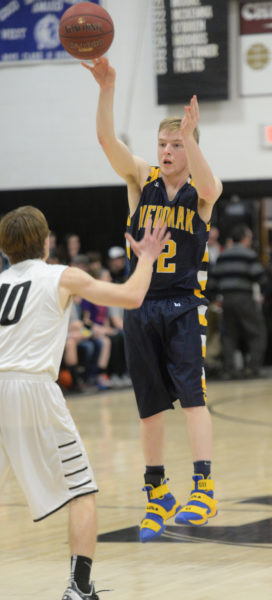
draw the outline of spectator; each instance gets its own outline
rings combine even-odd
[[[108,363],[101,367],[100,372],[100,377],[110,377],[108,385],[113,387],[117,387],[128,384],[127,370],[125,358],[124,341],[123,328],[116,327],[111,324],[109,316],[109,308],[98,305],[82,300],[82,316],[85,326],[91,327],[92,333],[95,339],[99,339],[109,350],[108,359]],[[111,277],[110,272],[106,269],[102,269],[99,279],[106,281],[111,281]],[[117,324],[116,314],[115,316],[115,323]],[[118,319],[118,324],[121,324],[120,319]]]
[[[206,357],[205,364],[207,377],[218,377],[220,371],[222,367],[222,354],[221,331],[221,316],[222,310],[217,301],[216,300],[216,283],[213,274],[213,269],[218,257],[222,253],[223,248],[219,242],[219,237],[220,233],[218,227],[214,226],[211,226],[207,244],[209,257],[207,285],[206,286],[205,295],[210,301],[207,311],[207,322],[206,345]]]
[[[77,389],[87,386],[94,380],[99,390],[104,390],[110,388],[106,371],[110,359],[111,349],[111,341],[92,321],[87,313],[87,309],[91,303],[76,297],[74,300],[74,311],[76,311],[74,323],[70,325],[64,356],[64,361],[72,372],[74,384]],[[79,268],[85,272],[89,272],[89,257],[85,254],[77,254],[71,260],[70,265]],[[102,315],[106,314],[108,309],[105,307],[99,307],[92,305],[92,309],[96,315],[99,313],[98,321],[103,319]],[[78,375],[79,366],[83,367],[83,386]]]
[[[102,270],[103,265],[102,262],[102,257],[100,252],[96,251],[90,251],[86,253],[89,260],[89,274],[96,278],[98,278]]]
[[[218,258],[213,273],[216,280],[217,290],[222,299],[222,338],[224,369],[223,378],[230,379],[239,375],[239,370],[235,364],[235,353],[238,349],[242,349],[245,356],[243,376],[255,377],[259,375],[263,362],[266,345],[266,331],[260,296],[256,297],[256,291],[264,284],[266,279],[265,270],[251,246],[252,242],[252,232],[246,224],[235,225],[231,233],[232,245],[225,249]]]
[[[65,242],[66,261],[69,266],[71,262],[74,257],[78,254],[79,254],[81,248],[81,244],[80,239],[78,235],[74,233],[73,233],[66,235]]]
[[[117,246],[112,246],[108,251],[108,267],[112,278],[112,282],[119,283],[123,283],[127,278],[126,257],[126,253],[124,248]]]
[[[211,226],[209,234],[208,243],[207,241],[208,246],[209,256],[209,264],[211,265],[215,263],[222,250],[222,246],[219,242],[219,229],[215,226]]]
[[[92,377],[96,375],[102,349],[102,344],[98,341],[92,338],[90,331],[84,327],[83,321],[78,318],[77,302],[73,302],[70,319],[67,338],[65,345],[62,363],[62,368],[70,370],[72,378],[72,385],[70,391],[75,392],[79,392],[88,391],[92,381]]]
[[[52,248],[49,253],[49,255],[46,261],[48,265],[49,264],[63,264],[63,256],[61,252],[56,248]]]
[[[50,231],[49,236],[49,255],[51,252],[51,250],[56,250],[57,246],[57,237],[56,232],[52,231]]]
[[[62,246],[57,245],[57,236],[56,232],[52,231],[50,231],[49,238],[49,254],[48,258],[46,262],[49,264],[61,264],[65,263],[65,254],[64,250]]]
[[[70,266],[73,266],[79,268],[84,271],[88,273],[89,273],[89,259],[87,255],[85,254],[77,254],[70,258]]]

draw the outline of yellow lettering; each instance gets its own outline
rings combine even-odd
[[[147,206],[146,205],[141,207],[140,208],[140,212],[139,225],[139,229],[143,227],[143,223],[144,217],[146,210]]]
[[[187,209],[186,216],[186,221],[185,230],[190,232],[191,234],[195,233],[193,231],[193,227],[192,220],[194,216],[195,212],[189,209]]]
[[[184,208],[185,207],[181,206],[178,208],[178,212],[177,219],[175,227],[178,229],[179,228],[183,230],[184,230]]]
[[[144,223],[144,227],[146,228],[148,219],[152,216],[152,214],[154,211],[156,207],[151,205],[152,206],[148,206],[145,217]]]

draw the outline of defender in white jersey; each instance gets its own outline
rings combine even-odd
[[[49,265],[45,263],[49,247],[49,228],[44,216],[38,209],[26,205],[6,214],[0,223],[0,247],[8,256],[12,267],[0,274],[0,488],[12,466],[26,498],[34,521],[40,521],[69,502],[69,540],[71,555],[71,580],[62,600],[98,600],[93,583],[89,583],[91,567],[96,543],[96,514],[94,492],[98,491],[88,457],[59,387],[56,383],[67,333],[72,296],[76,294],[98,304],[137,308],[142,302],[150,284],[153,263],[170,237],[165,232],[166,226],[160,227],[160,222],[151,234],[151,220],[142,242],[135,242],[131,235],[126,235],[139,259],[135,272],[125,284],[114,284],[93,279],[80,269],[59,265]]]

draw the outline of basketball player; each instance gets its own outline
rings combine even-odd
[[[135,243],[130,234],[126,236],[138,257],[138,265],[132,276],[124,284],[115,284],[96,280],[78,268],[59,265],[50,265],[45,262],[49,252],[49,229],[44,214],[32,206],[24,206],[7,213],[0,222],[0,247],[8,256],[12,266],[0,274],[0,482],[1,485],[11,465],[26,497],[34,521],[40,521],[69,502],[69,539],[71,554],[71,581],[63,596],[63,600],[98,600],[93,583],[89,583],[96,540],[96,521],[95,494],[98,490],[86,452],[56,381],[66,339],[73,294],[99,304],[134,308],[140,305],[150,284],[153,263],[161,251],[169,235],[158,225],[151,234],[151,219],[143,239]]]
[[[206,302],[203,295],[207,274],[209,224],[214,204],[222,192],[222,182],[214,176],[198,145],[199,108],[197,98],[193,96],[183,118],[167,118],[159,125],[158,144],[158,167],[152,167],[143,159],[132,155],[129,149],[115,135],[113,113],[115,71],[104,56],[91,65],[82,63],[92,74],[100,87],[97,115],[97,129],[98,139],[113,168],[127,183],[129,208],[128,229],[140,241],[150,218],[154,225],[160,217],[168,224],[171,236],[153,269],[151,285],[142,307],[125,314],[124,325],[128,365],[134,388],[141,420],[142,444],[146,467],[144,478],[147,495],[146,515],[140,526],[140,541],[145,542],[152,540],[164,531],[166,520],[176,514],[176,522],[180,524],[204,525],[216,512],[216,502],[214,498],[214,483],[211,477],[211,421],[206,402],[204,362],[205,350]],[[194,463],[193,488],[188,503],[182,508],[168,489],[164,466],[164,434],[163,411],[172,408],[176,399],[180,400],[187,422]],[[129,248],[131,273],[135,270],[137,259],[134,250]]]

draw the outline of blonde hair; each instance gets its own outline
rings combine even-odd
[[[159,127],[158,133],[163,130],[174,131],[179,130],[181,125],[182,119],[182,118],[174,116],[172,117],[168,117],[164,119],[160,122]],[[197,143],[199,143],[200,132],[198,127],[196,127],[193,132],[193,135]]]
[[[22,206],[8,213],[0,220],[0,247],[8,257],[11,263],[14,264],[29,259],[44,258],[44,246],[45,240],[49,233],[48,224],[44,215],[40,210],[32,206]]]

